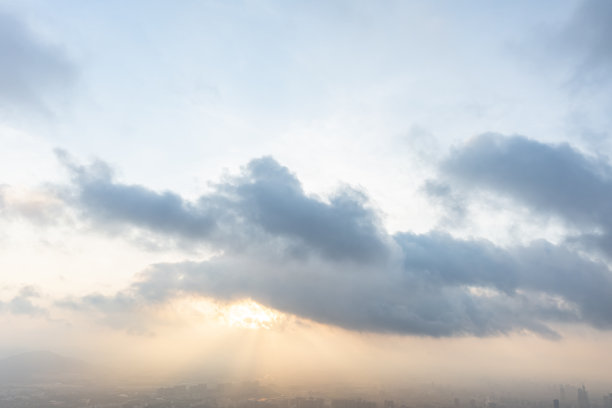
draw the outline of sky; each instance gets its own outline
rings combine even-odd
[[[611,3],[605,0],[523,1],[181,1],[72,1],[0,0],[0,328],[0,357],[31,350],[47,349],[110,365],[144,367],[167,375],[200,371],[211,377],[377,381],[419,378],[447,381],[518,378],[610,384],[612,329],[612,146]]]

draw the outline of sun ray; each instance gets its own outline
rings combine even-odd
[[[277,326],[281,323],[282,317],[281,313],[277,312],[258,303],[250,299],[246,299],[228,306],[221,314],[221,320],[226,324],[231,327],[249,329],[255,330],[260,329],[270,330]]]

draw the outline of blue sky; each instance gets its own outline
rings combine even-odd
[[[17,328],[0,346],[4,355],[26,348],[45,348],[35,337],[47,332],[51,348],[62,348],[61,335],[69,329],[81,350],[94,350],[107,342],[135,345],[148,342],[152,351],[177,338],[167,330],[179,325],[182,338],[194,337],[193,313],[222,327],[220,316],[238,302],[253,302],[279,318],[310,322],[312,333],[337,330],[384,361],[377,344],[399,338],[394,350],[401,355],[411,341],[417,350],[435,350],[440,341],[493,348],[496,342],[510,341],[520,352],[530,341],[545,349],[553,342],[565,356],[583,353],[577,343],[595,350],[591,357],[595,364],[612,327],[612,273],[609,269],[611,216],[608,207],[612,173],[609,157],[611,63],[608,22],[612,9],[606,1],[486,2],[482,1],[396,2],[339,1],[325,2],[236,1],[150,2],[0,1],[0,216],[1,324]],[[273,336],[291,351],[297,337],[284,323]],[[584,365],[583,378],[607,379]],[[96,342],[86,336],[92,330],[98,333]],[[515,352],[505,355],[510,368]]]

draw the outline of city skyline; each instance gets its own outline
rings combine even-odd
[[[131,375],[153,373],[169,380],[191,373],[234,380],[273,379],[277,382],[318,382],[339,378],[358,383],[440,382],[454,384],[524,380],[576,385],[609,392],[612,336],[612,146],[610,137],[612,100],[611,1],[595,0],[487,2],[347,1],[282,2],[273,0],[156,2],[0,0],[0,328],[0,358],[44,349]]]

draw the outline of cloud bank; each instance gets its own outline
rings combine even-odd
[[[562,323],[584,324],[603,330],[612,329],[612,274],[606,264],[586,258],[565,245],[556,245],[540,240],[523,246],[501,247],[483,239],[460,240],[438,230],[423,234],[406,233],[388,234],[378,213],[370,207],[365,194],[345,188],[327,199],[306,194],[296,176],[269,156],[253,160],[239,174],[215,184],[213,191],[192,202],[173,192],[156,192],[139,185],[122,184],[116,180],[110,167],[101,161],[82,167],[60,151],[59,156],[73,177],[67,200],[96,225],[139,230],[214,248],[218,253],[207,261],[157,264],[142,272],[130,286],[113,296],[94,294],[62,302],[72,308],[85,307],[101,313],[108,324],[134,331],[144,330],[137,311],[185,296],[200,296],[228,302],[248,298],[281,311],[350,330],[432,336],[488,336],[528,330],[553,339],[560,336],[553,326]],[[597,225],[607,230],[610,218],[608,208],[610,166],[603,159],[586,156],[568,145],[548,145],[517,136],[484,135],[457,149],[440,165],[441,181],[460,189],[484,189],[510,196],[530,206],[537,213],[554,213],[580,225]]]

